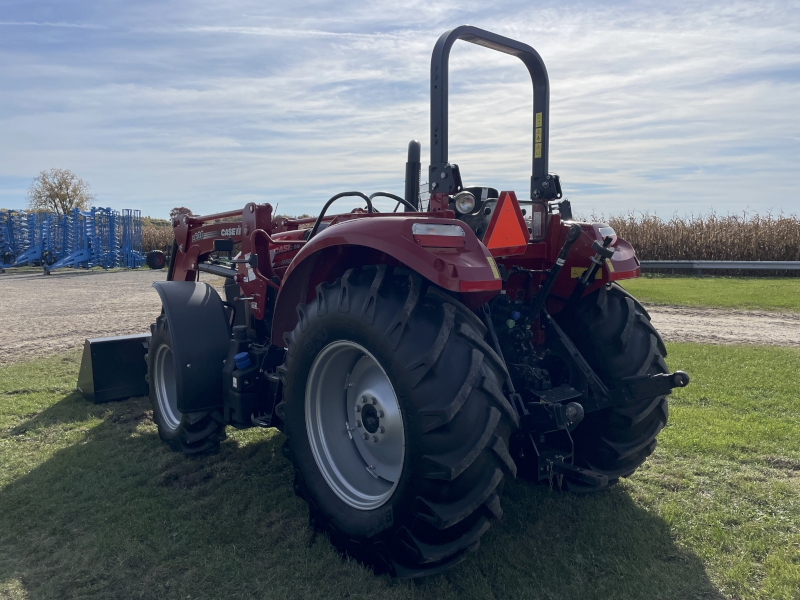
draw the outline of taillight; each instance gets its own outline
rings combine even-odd
[[[415,242],[421,246],[426,247],[464,247],[466,243],[466,235],[464,229],[457,225],[418,222],[412,224],[412,233]]]

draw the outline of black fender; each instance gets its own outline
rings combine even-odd
[[[183,413],[221,409],[223,402],[223,365],[227,355],[230,332],[227,316],[222,301],[214,288],[203,282],[159,281],[152,283],[160,297],[167,320],[175,361],[178,408]]]

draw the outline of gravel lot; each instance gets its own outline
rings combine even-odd
[[[85,338],[149,332],[150,325],[160,312],[160,300],[151,283],[166,279],[166,271],[154,271],[144,269],[135,271],[105,272],[62,271],[46,277],[40,273],[14,274],[8,271],[0,277],[0,364],[7,364],[35,356],[42,356],[82,346]]]
[[[107,273],[103,272],[57,272],[45,277],[41,273],[15,274],[10,272],[0,275],[0,365],[83,346],[84,338],[147,332],[160,310],[160,301],[151,283],[165,278],[166,271],[139,270]],[[724,344],[735,343],[800,347],[800,314],[789,314],[662,306],[647,306],[654,324],[667,341],[689,341]],[[219,286],[222,279],[205,275],[205,281]]]
[[[646,307],[656,328],[667,341],[695,342],[714,344],[745,344],[800,347],[800,313],[775,313],[760,311],[746,311],[693,307],[683,307],[656,305],[650,305]]]

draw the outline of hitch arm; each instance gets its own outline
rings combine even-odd
[[[579,299],[594,280],[595,275],[602,264],[603,260],[612,258],[616,248],[609,247],[612,241],[612,236],[606,236],[602,244],[596,240],[592,243],[592,249],[596,252],[595,256],[590,258],[591,262],[590,266],[586,269],[577,281],[570,298],[570,303]]]
[[[674,388],[687,386],[690,380],[689,375],[681,370],[672,373],[626,377],[621,380],[621,385],[612,391],[612,405],[623,403],[634,403],[646,399],[669,394]]]
[[[545,303],[574,243],[581,234],[581,227],[574,223],[570,228],[564,245],[560,251],[558,257],[547,278],[539,291],[533,300],[531,308],[531,318],[535,319],[543,308]]]
[[[597,408],[603,408],[607,406],[611,400],[611,395],[608,389],[564,331],[558,325],[549,313],[543,308],[541,312],[545,323],[555,334],[561,344],[569,355],[574,364],[579,370],[593,392],[596,399]],[[594,409],[590,409],[582,402],[587,412]]]
[[[583,485],[599,489],[605,487],[608,483],[608,476],[604,474],[581,468],[571,464],[561,461],[554,461],[551,466],[552,471],[576,482]]]

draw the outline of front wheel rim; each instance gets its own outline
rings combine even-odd
[[[175,362],[170,348],[165,343],[156,348],[154,363],[154,382],[157,401],[164,426],[173,431],[177,430],[180,425],[182,414],[177,407],[177,393],[175,371]]]
[[[339,498],[351,507],[361,510],[371,510],[384,504],[395,491],[402,473],[405,454],[405,435],[402,415],[397,397],[385,370],[371,353],[355,342],[341,340],[330,344],[317,355],[310,369],[306,387],[305,404],[306,427],[311,449],[318,467],[329,486]]]

